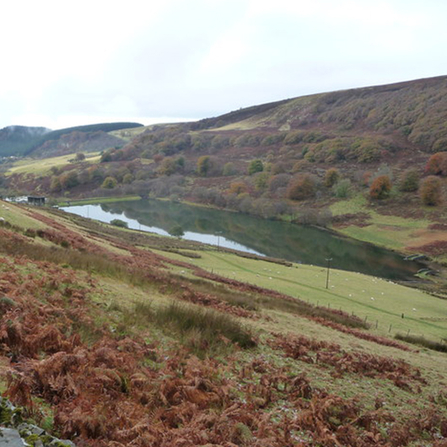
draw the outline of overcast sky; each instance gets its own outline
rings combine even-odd
[[[145,124],[211,117],[247,106],[320,92],[389,83],[447,74],[447,0],[114,0],[40,1],[16,0],[2,3],[0,32],[2,62],[0,72],[0,128],[10,125],[44,126],[54,129],[83,124],[129,120]]]

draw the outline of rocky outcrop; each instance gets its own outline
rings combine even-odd
[[[22,415],[22,409],[13,405],[7,400],[0,397],[0,446],[11,447],[21,447],[25,446],[40,447],[75,447],[74,443],[68,440],[61,440],[54,437],[49,434],[43,429],[34,425],[24,421]]]

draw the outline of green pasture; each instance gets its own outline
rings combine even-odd
[[[20,205],[12,204],[12,203],[0,200],[0,218],[4,219],[4,221],[24,229],[42,229],[47,228],[45,224],[33,218],[28,216],[25,210]]]
[[[383,215],[379,213],[367,206],[367,199],[361,194],[359,194],[348,200],[335,203],[330,208],[334,216],[346,214],[366,213],[370,216],[367,221],[367,226],[361,227],[353,225],[341,229],[337,229],[338,232],[355,239],[396,250],[402,251],[414,241],[414,231],[426,229],[431,222],[427,219],[414,219],[388,215]]]
[[[17,161],[4,175],[21,174],[27,174],[44,175],[49,173],[53,167],[61,168],[73,162],[75,158],[76,154],[70,154],[61,156],[42,159],[33,159],[27,158]],[[95,152],[93,153],[87,153],[83,163],[99,163],[100,159],[100,152]]]
[[[133,201],[142,199],[140,196],[117,196],[115,197],[98,197],[85,199],[73,200],[60,199],[58,202],[58,206],[66,206],[85,205],[111,203],[127,201]]]
[[[298,264],[289,267],[264,261],[244,258],[229,253],[214,251],[200,251],[201,259],[186,259],[190,263],[209,271],[227,277],[281,292],[316,305],[339,309],[354,314],[370,323],[372,332],[387,336],[394,336],[397,332],[423,335],[428,338],[438,341],[447,337],[447,301],[430,295],[419,290],[394,283],[390,281],[354,272],[331,269],[329,276],[329,286],[326,290],[327,268]],[[170,253],[160,252],[165,256],[184,261],[185,257]]]

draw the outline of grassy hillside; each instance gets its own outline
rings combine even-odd
[[[447,438],[447,354],[394,340],[395,331],[423,334],[442,347],[441,339],[445,334],[445,300],[363,275],[333,271],[329,290],[325,289],[322,270],[302,265],[288,266],[245,258],[191,242],[112,227],[49,209],[21,207],[0,201],[0,292],[0,382],[4,395],[24,407],[24,417],[81,446],[156,445],[203,446],[207,445],[270,446],[444,446]]]

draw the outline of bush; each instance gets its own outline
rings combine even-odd
[[[198,159],[197,164],[197,172],[199,176],[205,177],[207,176],[212,167],[212,164],[210,156],[205,155],[207,156],[202,156]]]
[[[376,178],[372,183],[370,187],[369,194],[372,199],[382,200],[388,198],[391,191],[392,185],[390,178],[386,175],[383,175]]]
[[[252,175],[258,172],[261,172],[265,169],[261,160],[257,159],[252,161],[251,162],[248,168],[248,174],[251,175]]]
[[[419,194],[424,205],[431,206],[437,206],[441,204],[442,200],[442,189],[441,182],[439,178],[434,176],[429,176],[424,179],[419,190]]]
[[[447,176],[447,152],[438,152],[430,157],[425,167],[426,174]]]
[[[333,187],[333,191],[334,195],[338,198],[348,198],[351,192],[351,181],[348,179],[342,179],[342,180],[336,183]]]
[[[286,194],[288,199],[295,200],[304,200],[312,197],[315,195],[316,183],[314,177],[309,174],[304,174],[293,178],[289,183]]]
[[[399,186],[399,190],[405,192],[410,192],[417,191],[419,186],[419,174],[416,169],[412,168],[407,170],[403,172],[400,178]]]
[[[243,193],[247,193],[248,192],[248,188],[247,184],[243,181],[238,181],[236,182],[232,182],[230,185],[228,192],[230,194],[234,194],[238,195]]]
[[[404,341],[424,347],[429,349],[447,353],[447,344],[443,342],[438,342],[426,339],[425,337],[421,336],[410,335],[406,335],[398,333],[395,336],[396,339]]]
[[[338,169],[334,168],[330,168],[330,169],[326,171],[324,179],[324,185],[328,188],[330,188],[335,185],[338,181],[340,177],[340,175]]]
[[[108,178],[107,176],[101,186],[101,188],[108,189],[114,189],[117,185],[117,180],[113,177],[109,176]]]
[[[112,225],[123,228],[128,228],[128,223],[122,220],[118,219],[114,219],[109,223]]]
[[[168,233],[172,236],[176,237],[180,237],[184,235],[184,231],[182,227],[180,225],[176,225],[169,229]]]
[[[224,165],[223,169],[223,173],[222,171],[223,176],[232,176],[236,174],[236,171],[233,163],[232,162],[228,162]]]

